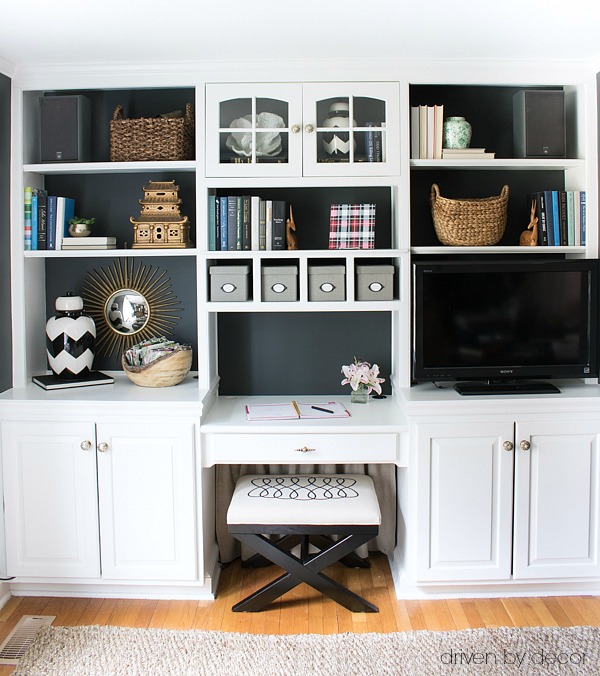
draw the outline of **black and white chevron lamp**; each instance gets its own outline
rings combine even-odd
[[[47,355],[50,367],[54,375],[61,379],[78,378],[86,375],[91,371],[93,362],[96,331],[94,320],[83,313],[83,299],[69,292],[64,296],[58,297],[55,302],[56,316],[51,317],[46,324],[46,337]]]

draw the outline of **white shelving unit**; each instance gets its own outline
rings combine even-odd
[[[220,346],[219,321],[237,316],[312,316],[316,349],[336,341],[319,333],[320,325],[349,315],[365,340],[369,340],[369,313],[384,315],[390,330],[390,398],[372,419],[365,413],[355,416],[361,432],[370,437],[385,432],[386,453],[377,459],[398,464],[398,502],[406,528],[391,564],[397,587],[411,596],[460,581],[462,594],[490,590],[463,570],[437,576],[426,561],[427,512],[438,495],[417,495],[429,479],[421,454],[446,433],[446,425],[459,424],[462,435],[483,416],[482,438],[495,429],[493,406],[502,406],[502,428],[492,446],[493,454],[516,419],[526,431],[530,424],[555,420],[565,401],[580,433],[579,462],[597,461],[592,441],[600,410],[594,386],[580,383],[565,398],[491,401],[460,401],[427,386],[411,387],[411,256],[551,255],[596,258],[598,254],[598,199],[596,75],[592,68],[443,62],[388,64],[379,68],[359,63],[343,65],[344,81],[334,82],[333,70],[316,63],[288,71],[285,64],[224,66],[211,71],[190,65],[178,72],[158,66],[138,71],[90,72],[66,67],[53,73],[24,72],[14,77],[11,209],[12,315],[14,389],[0,396],[0,421],[14,462],[20,445],[34,444],[26,432],[29,420],[40,420],[42,435],[51,421],[63,424],[72,432],[59,448],[65,458],[78,451],[78,416],[84,416],[86,433],[98,435],[134,415],[136,426],[119,428],[120,438],[129,438],[146,421],[184,418],[187,432],[182,445],[186,464],[178,476],[194,509],[193,527],[178,533],[185,575],[171,582],[185,594],[211,596],[218,578],[214,523],[214,453],[202,467],[203,448],[218,449],[229,441],[220,432],[241,440],[247,431],[238,416],[222,421],[231,409],[229,398],[218,397],[220,360],[227,359]],[[161,391],[143,392],[118,376],[115,388],[45,393],[31,384],[31,376],[46,370],[45,325],[57,276],[68,285],[81,283],[76,266],[99,266],[121,257],[155,261],[169,271],[185,270],[184,291],[189,294],[199,378]],[[486,117],[486,96],[534,86],[564,88],[568,98],[569,154],[562,160],[517,160],[502,150],[493,161],[410,160],[410,107],[422,93],[426,103],[452,103],[466,87],[480,95],[479,117]],[[109,163],[107,126],[115,103],[127,96],[138,118],[152,101],[193,102],[196,122],[195,160],[176,162]],[[208,200],[216,195],[273,194],[300,206],[293,214],[307,245],[296,251],[208,251]],[[494,183],[515,183],[506,238],[496,247],[445,248],[436,240],[428,204],[430,184],[449,179],[468,197]],[[99,234],[116,234],[121,244],[115,251],[24,251],[22,198],[24,186],[77,189],[82,211],[97,210]],[[41,165],[37,151],[37,100],[44,92],[89,94],[94,100],[96,140],[93,162]],[[586,247],[518,247],[518,233],[527,227],[530,212],[523,195],[541,189],[549,173],[565,188],[587,191],[587,238]],[[142,188],[148,180],[180,180],[187,192],[182,211],[190,217],[195,248],[178,250],[132,249],[129,217],[138,214]],[[385,215],[377,220],[375,250],[328,250],[327,245],[328,211],[318,219],[302,218],[302,204],[325,204],[330,192],[358,204],[375,191],[385,194]],[[267,131],[281,134],[284,151],[280,161],[265,162],[254,154],[240,162],[228,152],[227,138],[237,131],[232,120],[261,112],[263,105],[283,119],[283,126],[248,128],[253,141]],[[209,269],[212,264],[250,264],[250,300],[231,303],[210,301]],[[308,266],[313,262],[341,262],[345,268],[345,300],[327,303],[308,300]],[[394,264],[394,299],[377,302],[356,301],[356,266],[364,262]],[[298,301],[282,303],[266,302],[260,294],[262,266],[293,261],[298,267]],[[349,124],[335,131],[351,142],[348,157],[334,158],[324,155],[322,140],[332,131],[324,122],[332,103],[348,102]],[[22,590],[74,591],[66,580],[19,581]],[[380,133],[384,148],[380,161],[366,161],[364,141],[372,130]],[[122,594],[123,588],[95,578],[75,592]],[[274,424],[263,431],[270,439],[293,434],[300,445],[303,428]],[[331,426],[326,434],[339,459],[349,432]],[[579,588],[597,588],[598,561],[589,559],[582,568],[590,578],[579,583]],[[554,450],[569,434],[569,419],[565,415],[550,445]],[[533,567],[531,585],[548,583],[553,571]],[[284,340],[275,334],[261,348],[266,356]],[[513,582],[504,568],[500,575],[503,593],[510,593]],[[511,135],[505,119],[491,132],[499,138]],[[146,594],[158,594],[152,579],[139,581]],[[578,516],[592,503],[581,495],[577,502]],[[559,461],[551,466],[550,480],[560,475],[564,468]],[[171,429],[163,444],[168,450],[178,435]],[[595,469],[586,478],[594,482],[593,499],[599,494]],[[546,521],[534,525],[548,543]],[[446,478],[435,487],[443,493],[452,482]],[[473,510],[456,508],[452,513],[471,514]],[[588,540],[595,545],[599,536],[595,530]],[[27,495],[28,486],[19,486],[20,496]],[[492,481],[487,488],[492,496],[497,487]],[[454,550],[458,562],[469,558]],[[491,479],[482,468],[481,482]],[[492,530],[480,522],[481,534]],[[440,535],[440,546],[452,545]],[[12,536],[20,526],[13,519]],[[476,456],[476,439],[469,447]],[[520,487],[519,501],[528,493]],[[193,472],[193,488],[186,479]]]

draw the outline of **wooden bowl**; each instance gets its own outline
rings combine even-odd
[[[190,347],[164,356],[147,365],[137,366],[130,366],[126,364],[123,355],[121,361],[123,369],[127,376],[134,384],[144,387],[166,387],[176,385],[183,381],[191,368],[193,351]]]

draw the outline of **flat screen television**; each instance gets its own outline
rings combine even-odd
[[[560,391],[555,385],[547,381],[569,378],[598,378],[598,261],[594,259],[576,260],[541,260],[522,257],[518,260],[436,261],[414,261],[413,269],[413,382],[459,381],[453,386],[461,394],[512,394]]]

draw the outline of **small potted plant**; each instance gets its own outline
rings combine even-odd
[[[69,234],[74,237],[84,237],[89,235],[91,231],[90,227],[95,223],[95,218],[86,218],[74,217],[68,220],[69,228]]]
[[[348,384],[352,387],[351,398],[351,403],[367,403],[369,395],[373,390],[381,395],[381,383],[385,382],[385,379],[379,377],[379,368],[377,364],[372,365],[368,362],[359,360],[354,356],[354,363],[349,365],[342,366],[342,372],[345,376],[344,380],[340,381],[342,385]]]

